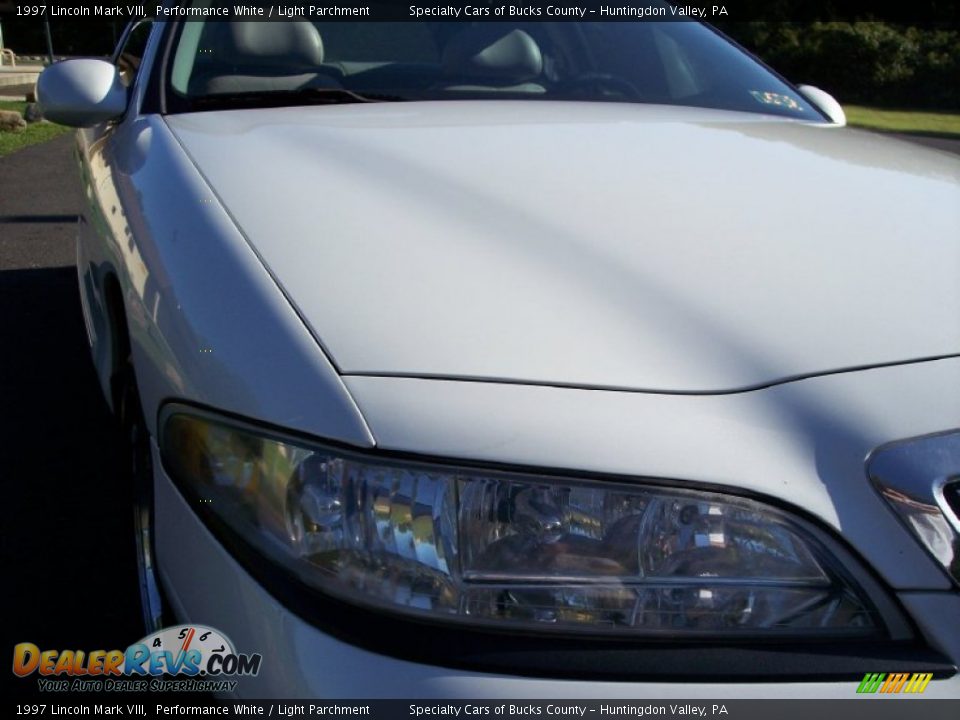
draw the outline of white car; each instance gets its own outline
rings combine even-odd
[[[664,698],[853,697],[867,673],[932,674],[921,697],[958,698],[960,650],[960,162],[952,155],[844,127],[843,110],[825,91],[792,85],[708,26],[692,22],[234,22],[176,17],[129,28],[113,63],[85,58],[52,65],[39,80],[40,101],[48,118],[81,127],[76,145],[86,200],[78,244],[81,296],[91,350],[103,389],[130,435],[145,613],[150,631],[177,621],[215,627],[244,651],[264,654],[259,673],[238,681],[235,693],[255,697]]]

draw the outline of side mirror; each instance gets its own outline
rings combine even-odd
[[[115,66],[109,62],[97,59],[70,59],[51,65],[40,74],[37,84],[37,99],[44,116],[53,122],[76,127],[88,127],[123,116],[127,105],[127,91]]]
[[[798,89],[805,98],[824,113],[835,124],[839,126],[846,126],[846,118],[845,113],[837,100],[828,93],[814,86],[806,85],[798,85]]]

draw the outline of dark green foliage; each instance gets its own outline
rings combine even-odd
[[[125,26],[125,22],[121,20],[112,21],[91,18],[73,19],[52,18],[49,22],[54,53],[58,55],[84,55],[99,56],[110,55]],[[2,13],[0,17],[5,45],[21,55],[46,55],[47,48],[43,21],[35,18],[18,18],[11,13]]]
[[[867,21],[795,23],[794,22],[725,23],[721,29],[760,57],[792,81],[816,85],[833,94],[842,102],[894,107],[945,109],[960,109],[960,31],[947,25],[919,27]]]

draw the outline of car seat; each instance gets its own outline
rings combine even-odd
[[[543,56],[537,42],[525,31],[511,26],[503,27],[496,24],[484,23],[467,28],[451,38],[443,52],[441,61],[443,80],[440,86],[444,91],[488,91],[538,93],[546,92],[545,87],[535,81],[541,78],[544,66]]]
[[[215,36],[207,43],[210,53],[209,60],[200,72],[195,72],[189,86],[191,95],[234,93],[279,90],[294,90],[306,87],[339,87],[339,81],[323,72],[324,48],[320,33],[312,23],[304,21],[276,22],[233,22],[218,23]]]

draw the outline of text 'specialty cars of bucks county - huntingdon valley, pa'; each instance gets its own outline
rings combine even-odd
[[[183,622],[210,625],[264,661],[235,691],[253,697],[665,698],[852,697],[865,673],[931,673],[923,698],[960,696],[960,498],[960,224],[957,158],[943,152],[846,128],[842,109],[825,91],[789,83],[707,25],[698,23],[205,21],[149,21],[129,27],[112,62],[78,58],[53,65],[39,79],[39,97],[48,118],[78,127],[76,148],[86,198],[77,242],[80,294],[93,358],[107,399],[127,430],[137,510],[143,610],[150,630]]]

